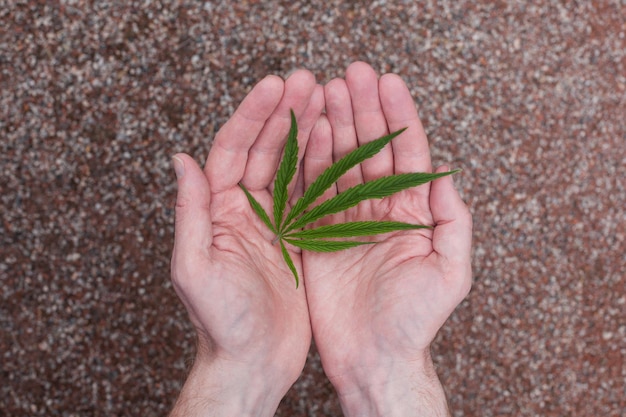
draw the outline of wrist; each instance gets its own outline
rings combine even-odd
[[[389,362],[384,364],[380,363],[373,367],[361,366],[340,375],[334,375],[333,382],[338,394],[344,415],[349,416],[411,416],[418,415],[426,417],[450,416],[444,391],[440,382],[429,354],[422,360],[409,362]]]
[[[172,411],[170,417],[183,416],[187,417],[196,416],[273,416],[281,400],[291,385],[291,381],[283,381],[283,376],[278,373],[261,369],[252,369],[250,364],[228,361],[217,358],[210,360],[197,358],[195,362]]]

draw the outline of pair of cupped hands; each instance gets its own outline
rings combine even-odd
[[[290,126],[290,108],[298,120],[299,168],[290,190],[290,205],[300,197],[308,185],[330,165],[356,147],[401,128],[408,128],[375,156],[349,171],[321,198],[326,199],[357,184],[390,174],[433,171],[427,139],[409,90],[400,77],[391,73],[379,77],[369,65],[358,61],[347,68],[344,79],[334,79],[322,87],[308,70],[298,70],[285,79],[270,75],[256,84],[215,138],[203,171],[189,155],[179,153],[173,158],[178,184],[174,247],[172,259],[172,281],[198,333],[197,356],[172,415],[250,415],[273,415],[282,397],[302,372],[313,337],[326,374],[336,389],[345,415],[415,415],[446,414],[445,398],[428,350],[439,329],[471,287],[471,216],[448,176],[380,200],[368,200],[349,210],[321,220],[319,224],[366,220],[389,220],[430,225],[435,228],[391,233],[377,237],[378,243],[332,253],[316,253],[288,248],[302,281],[298,289],[271,232],[256,215],[238,184],[242,183],[270,213],[273,182]]]

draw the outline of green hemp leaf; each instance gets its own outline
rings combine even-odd
[[[456,170],[439,173],[406,173],[387,176],[352,187],[307,211],[309,207],[347,171],[378,153],[393,139],[402,133],[406,128],[394,132],[359,147],[328,167],[307,189],[302,195],[287,214],[288,187],[296,173],[298,161],[297,123],[293,111],[291,111],[291,125],[281,162],[277,172],[274,184],[273,207],[273,222],[261,205],[241,183],[239,184],[253,209],[262,221],[276,236],[273,243],[279,242],[282,255],[287,265],[293,274],[298,288],[299,282],[298,273],[285,245],[287,243],[305,250],[320,252],[332,252],[377,242],[346,240],[328,240],[330,239],[369,236],[397,231],[430,228],[431,226],[391,221],[360,221],[335,224],[305,229],[305,227],[324,217],[343,211],[355,206],[362,201],[370,199],[381,199],[406,189],[427,183],[441,177],[453,174],[460,170]]]

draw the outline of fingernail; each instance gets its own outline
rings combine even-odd
[[[181,180],[185,172],[184,163],[182,159],[176,156],[172,156],[173,165],[177,179]]]

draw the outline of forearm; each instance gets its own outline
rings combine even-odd
[[[429,358],[426,363],[397,365],[382,369],[363,368],[360,372],[342,377],[335,383],[344,415],[348,417],[357,416],[361,417],[378,416],[392,417],[409,416],[434,417],[449,417],[450,413],[448,408],[444,390],[436,374],[432,362]]]
[[[172,411],[170,417],[183,417],[253,416],[258,417],[273,416],[286,390],[281,384],[276,384],[272,376],[244,368],[238,369],[238,364],[231,364],[214,361],[207,363],[203,361],[196,361],[187,379]]]

